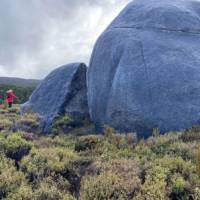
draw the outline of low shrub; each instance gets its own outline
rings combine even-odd
[[[24,175],[22,172],[17,171],[15,167],[14,166],[14,162],[9,159],[8,159],[2,154],[0,154],[0,199],[6,198],[9,194],[10,193],[12,193],[18,190],[18,188],[20,188],[22,184],[26,182]]]
[[[3,105],[0,105],[0,114],[2,115],[8,112],[7,107],[6,108],[5,104],[1,104]]]
[[[195,177],[196,175],[196,168],[194,164],[190,161],[185,161],[180,157],[176,157],[164,156],[163,158],[159,158],[155,159],[155,160],[152,164],[152,169],[155,166],[160,166],[165,169],[168,169],[168,175],[176,173],[179,173],[184,179],[189,181],[192,180],[194,174]]]
[[[169,171],[168,169],[163,167],[156,163],[151,161],[149,164],[145,163],[146,166],[145,172],[143,172],[144,177],[143,178],[143,182],[141,189],[139,193],[136,197],[135,199],[138,200],[147,200],[145,199],[154,200],[164,200],[168,199],[167,196],[166,188],[167,184],[166,179],[167,179],[167,175]]]
[[[140,189],[141,185],[141,182],[139,178],[140,174],[139,167],[137,163],[131,160],[123,159],[117,160],[112,160],[108,162],[106,161],[100,160],[91,165],[88,170],[87,176],[83,177],[81,188],[81,199],[85,199],[89,200],[96,199],[132,199],[137,193]]]
[[[196,167],[197,173],[200,177],[200,146],[199,146],[196,153]]]
[[[127,144],[131,147],[135,148],[138,142],[137,134],[135,133],[128,133],[126,137],[127,140]]]
[[[150,162],[156,158],[157,156],[152,150],[146,143],[144,140],[141,140],[137,145],[134,150],[133,153],[134,158],[142,163],[143,165]]]
[[[37,148],[42,148],[57,147],[61,147],[74,150],[76,141],[77,139],[73,136],[68,135],[64,135],[54,136],[50,135],[50,136],[41,137],[38,139],[34,141],[34,146]]]
[[[40,118],[37,114],[31,113],[27,113],[23,115],[18,119],[18,120],[16,125],[18,130],[24,131],[27,132],[40,133]]]
[[[152,136],[155,137],[161,136],[159,135],[161,134],[159,129],[158,128],[154,128],[152,132]]]
[[[28,154],[32,146],[31,143],[27,142],[26,140],[22,138],[23,136],[23,134],[21,133],[14,133],[16,134],[11,134],[7,136],[1,136],[0,145],[0,151],[3,151],[6,155],[8,157],[17,161],[21,160],[22,158],[23,157]]]
[[[167,151],[167,154],[174,156],[180,157],[179,156],[185,160],[191,160],[193,161],[195,157],[194,154],[194,150],[195,152],[194,147],[196,146],[192,145],[188,144],[190,143],[177,142],[176,143],[170,144]]]
[[[8,118],[0,118],[0,132],[3,131],[8,131],[12,130],[13,126],[13,121],[12,121]]]
[[[190,143],[185,143],[180,140],[179,141],[179,137],[177,134],[171,133],[172,134],[167,134],[162,136],[156,137],[157,138],[153,137],[149,138],[146,143],[157,156],[166,156],[164,155],[178,156],[182,157],[185,160],[193,160],[194,158],[194,145]]]
[[[38,188],[32,189],[30,186],[26,185],[21,185],[21,187],[16,191],[9,194],[5,200],[75,200],[73,196],[69,194],[68,190],[67,192],[68,187],[68,183],[66,181],[62,180],[62,187],[64,188],[59,188],[61,183],[60,184],[61,180],[58,179],[54,180],[51,178],[53,177],[47,177],[39,183]]]
[[[70,186],[69,182],[62,177],[60,176],[50,176],[45,178],[38,184],[38,186],[34,192],[35,199],[40,200],[58,200],[63,199],[63,200],[68,198],[69,200],[74,198],[69,193]]]
[[[178,135],[173,133],[169,133],[171,134],[162,135],[155,137],[151,137],[146,141],[146,145],[151,148],[152,151],[156,154],[160,156],[163,156],[169,153],[169,146],[172,144],[176,143],[178,140]]]
[[[103,140],[102,136],[94,135],[90,135],[88,136],[83,136],[78,139],[75,145],[75,150],[79,152],[82,151],[90,150],[95,148],[97,144],[102,143],[102,138]]]
[[[92,175],[91,176],[100,174],[104,172],[115,172],[115,173],[123,175],[125,177],[130,178],[134,176],[140,176],[141,171],[139,163],[131,159],[117,158],[119,159],[112,159],[108,161],[103,159],[104,158],[98,158],[88,169],[88,175]]]
[[[63,115],[65,116],[60,116],[55,119],[51,129],[51,133],[56,135],[59,134],[63,134],[68,133],[74,129],[76,128],[80,128],[82,125],[83,127],[84,121],[81,120],[83,119],[76,119],[68,115]]]
[[[104,138],[110,143],[114,145],[119,149],[123,149],[129,147],[134,148],[136,145],[138,141],[137,134],[135,133],[120,134],[118,133],[112,128],[108,126],[105,126],[104,133]]]
[[[31,141],[32,142],[39,139],[37,135],[32,133],[24,133],[22,137],[24,138],[22,139],[25,139],[27,141]]]
[[[63,115],[59,116],[55,119],[51,128],[51,134],[57,135],[60,134],[66,134],[81,135],[85,135],[91,132],[92,131],[94,131],[94,127],[91,123],[87,117],[76,117],[72,116],[65,114],[67,115]]]
[[[33,197],[35,196],[32,189],[29,185],[22,184],[19,188],[18,190],[14,191],[13,191],[10,193],[9,194],[5,200],[37,200]]]
[[[123,180],[119,175],[111,172],[107,173],[103,173],[97,176],[92,176],[84,177],[82,181],[81,195],[81,199],[84,200],[92,200],[96,199],[115,200],[117,199],[122,200],[127,200],[131,198],[135,194],[138,189],[139,186],[135,187],[135,186],[138,182],[138,179],[132,179],[132,182],[126,181],[128,180]],[[131,184],[134,183],[134,185]]]
[[[175,199],[184,194],[186,200],[190,198],[188,197],[193,195],[193,192],[189,185],[186,188],[186,181],[192,183],[194,187],[195,186],[195,184],[197,188],[199,183],[197,176],[195,172],[195,167],[193,163],[186,161],[185,161],[180,157],[175,157],[165,156],[161,158],[157,158],[149,163],[150,164],[146,164],[145,171],[144,183],[140,192],[140,193],[136,199],[163,199],[163,200],[173,196]],[[171,188],[167,187],[171,186]],[[178,178],[177,176],[178,173]]]
[[[16,114],[20,112],[20,110],[19,106],[15,105],[13,105],[13,107],[8,109],[8,111],[7,109],[8,113],[15,113]]]
[[[174,175],[172,178],[172,185],[171,183],[172,187],[170,197],[170,198],[174,200],[185,199],[190,199],[191,193],[190,189],[186,187],[186,181],[183,179],[184,178],[178,175]]]
[[[68,170],[70,166],[70,163],[74,160],[78,158],[78,155],[74,152],[72,150],[55,147],[50,148],[36,149],[35,148],[31,150],[30,154],[22,159],[21,164],[22,170],[29,175],[29,179],[38,180],[39,180],[50,175],[51,175],[51,173],[61,174],[65,174]]]
[[[200,140],[200,127],[199,125],[195,125],[197,126],[193,126],[192,128],[187,129],[181,134],[180,139],[181,139],[185,142],[189,142],[198,141]]]
[[[196,187],[193,191],[193,192],[192,196],[191,196],[193,200],[199,200],[200,198],[200,188],[198,187]]]

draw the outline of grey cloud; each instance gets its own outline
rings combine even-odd
[[[96,39],[117,14],[130,0],[46,0],[0,0],[0,76],[17,76],[29,78],[42,78],[54,68],[60,65],[72,62],[84,62],[88,63],[92,49]]]

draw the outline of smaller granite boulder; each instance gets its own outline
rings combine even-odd
[[[38,113],[41,117],[41,127],[44,133],[48,133],[49,129],[51,126],[53,121],[57,116],[67,114],[74,117],[78,118],[89,117],[88,105],[87,100],[87,91],[86,76],[87,68],[85,64],[81,63],[72,63],[74,64],[69,64],[58,68],[49,74],[42,82],[33,93],[30,98],[29,101],[22,105],[21,106],[21,114],[31,111]]]

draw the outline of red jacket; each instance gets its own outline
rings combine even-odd
[[[13,103],[14,99],[18,98],[17,97],[13,92],[12,93],[8,93],[7,95],[6,102],[9,103]]]

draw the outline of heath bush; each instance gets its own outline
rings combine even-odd
[[[29,174],[30,177],[35,178],[42,178],[49,175],[53,172],[60,174],[61,173],[65,173],[67,169],[68,171],[69,165],[73,160],[78,159],[78,155],[70,149],[66,149],[62,148],[52,147],[53,148],[33,149],[32,150],[28,156],[24,157],[21,163],[22,170]]]
[[[25,182],[26,182],[24,175],[22,172],[17,171],[15,167],[14,166],[14,162],[8,159],[2,154],[0,154],[0,199],[7,197],[7,196],[9,193],[17,191],[20,186]]]
[[[75,144],[77,139],[75,137],[68,135],[63,135],[55,136],[49,135],[51,136],[47,136],[41,137],[38,139],[34,141],[34,146],[37,148],[43,148],[60,147],[70,149],[74,150],[73,149],[75,148]]]
[[[2,136],[0,142],[0,150],[4,152],[8,157],[13,159],[17,161],[21,160],[21,158],[28,154],[32,146],[30,142],[28,142],[24,139],[23,138],[23,134],[21,133],[14,133],[16,134],[11,134],[7,136]]]
[[[182,176],[175,174],[171,179],[172,184],[171,182],[172,187],[171,191],[170,198],[176,200],[183,199],[187,199],[189,200],[192,194],[192,190],[191,192],[189,188],[187,188],[187,184],[185,180],[184,180]]]
[[[103,140],[102,136],[94,135],[90,135],[88,136],[83,136],[78,139],[75,145],[75,150],[78,151],[84,151],[94,149],[98,143],[99,144],[102,143],[102,138]]]
[[[13,121],[12,121],[8,118],[4,118],[0,117],[0,132],[3,131],[8,131],[12,130],[13,126]]]
[[[194,147],[191,143],[175,142],[177,143],[170,144],[168,148],[168,154],[170,155],[179,157],[179,156],[185,160],[194,160]]]
[[[135,176],[140,176],[141,170],[138,162],[135,161],[131,159],[118,158],[118,159],[105,160],[101,158],[99,159],[98,159],[93,163],[91,165],[88,170],[88,173],[91,175],[97,175],[104,172],[115,172],[124,176],[128,176],[126,177],[129,178]]]
[[[74,129],[74,128],[78,128],[82,126],[84,122],[80,119],[75,119],[72,117],[68,115],[63,115],[65,116],[60,116],[55,119],[52,126],[51,131],[51,133],[56,135],[59,134],[63,134],[68,133]]]
[[[198,187],[198,180],[197,176],[195,172],[195,168],[194,164],[189,161],[185,161],[180,157],[175,157],[165,156],[161,158],[157,158],[149,163],[145,164],[144,183],[141,190],[139,195],[138,195],[137,199],[151,199],[149,200],[158,199],[168,199],[172,195],[175,199],[182,195],[183,195],[187,198],[193,194],[192,190],[188,189],[192,186],[188,184],[186,188],[186,181],[191,183],[194,187]],[[171,186],[171,189],[168,187]]]
[[[199,125],[195,125],[197,126],[194,126],[191,128],[185,130],[180,137],[180,140],[181,138],[184,142],[188,142],[199,141],[200,139],[200,127]]]
[[[83,177],[81,191],[81,199],[85,199],[89,200],[96,199],[130,199],[134,197],[139,191],[141,186],[141,182],[139,178],[140,174],[140,170],[138,164],[132,160],[122,159],[117,160],[113,160],[107,161],[100,160],[91,165],[87,172],[87,176]]]
[[[34,198],[34,194],[32,188],[28,185],[22,184],[19,188],[18,190],[14,191],[13,191],[10,193],[9,194],[5,200],[37,200]]]
[[[104,136],[107,141],[111,144],[115,145],[116,147],[120,149],[122,148],[126,148],[128,144],[128,142],[127,138],[125,134],[119,134],[112,128],[108,126],[105,126],[104,132]]]
[[[200,146],[199,146],[196,153],[196,167],[197,173],[200,177]]]
[[[151,148],[152,151],[156,154],[160,156],[164,156],[164,155],[169,153],[169,146],[172,144],[176,143],[178,140],[178,135],[173,133],[170,134],[162,135],[155,137],[151,137],[146,141],[146,145]]]
[[[166,188],[167,184],[165,180],[166,180],[168,169],[164,168],[163,168],[160,166],[155,165],[147,170],[145,174],[145,179],[144,185],[143,183],[140,193],[137,195],[136,199],[139,200],[147,200],[145,199],[152,200],[165,200],[167,199]]]
[[[62,187],[64,188],[59,188],[59,179],[58,182],[52,179],[52,177],[48,177],[44,179],[40,182],[38,189],[35,190],[34,195],[34,199],[37,200],[72,200],[74,199],[68,192],[67,194],[68,184],[67,182],[66,188],[65,188],[62,182]]]
[[[18,130],[20,130],[28,132],[32,132],[37,133],[39,134],[40,130],[40,119],[38,115],[33,113],[27,113],[25,114],[19,118],[18,122],[17,120],[17,125],[16,125]]]
[[[14,113],[18,114],[20,111],[20,109],[18,105],[13,105],[13,107],[8,109],[8,113]]]
[[[131,198],[137,191],[139,189],[134,186],[138,183],[139,184],[138,178],[130,180],[132,182],[124,180],[120,175],[110,172],[106,172],[96,176],[89,176],[84,177],[82,181],[81,194],[81,199],[84,200],[92,200],[96,199],[101,200],[117,200],[115,199],[123,200],[127,200]],[[134,183],[134,185],[131,184]]]

